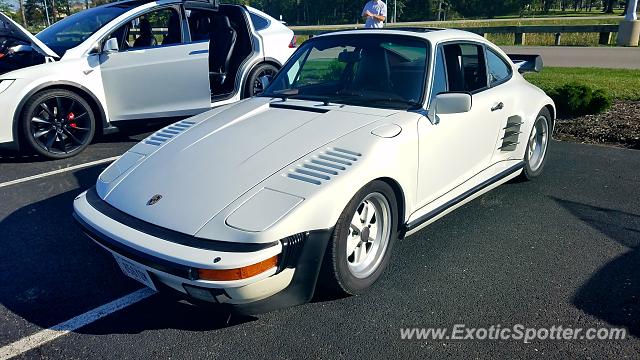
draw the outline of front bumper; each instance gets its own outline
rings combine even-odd
[[[24,94],[24,88],[28,81],[21,79],[17,79],[4,91],[0,95],[0,149],[5,150],[19,150],[19,142],[16,123],[18,120],[17,111],[26,101]]]
[[[101,200],[93,188],[76,198],[74,202],[74,217],[84,232],[98,244],[110,252],[126,258],[147,271],[157,289],[174,291],[187,298],[192,298],[196,303],[205,300],[200,296],[194,299],[193,293],[208,293],[209,302],[213,302],[232,305],[237,312],[255,314],[307,302],[312,298],[323,257],[332,230],[314,231],[289,238],[269,244],[246,244],[200,239],[166,229],[141,221],[119,211]],[[279,256],[279,266],[247,279],[228,281],[208,281],[198,279],[197,269],[215,269],[240,267],[266,259],[275,255]],[[224,259],[215,264],[213,259]]]

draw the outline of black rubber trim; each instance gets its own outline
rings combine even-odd
[[[146,234],[171,242],[191,247],[200,249],[224,252],[254,252],[263,250],[277,245],[278,241],[267,243],[240,243],[199,238],[155,225],[136,218],[121,211],[112,206],[100,198],[94,186],[87,191],[86,196],[87,202],[95,209],[104,215],[126,226]]]
[[[333,232],[333,227],[332,229],[311,231],[307,234],[299,253],[299,257],[295,263],[295,272],[290,284],[283,290],[271,296],[261,300],[249,303],[230,306],[236,313],[254,315],[306,303],[313,298],[319,273],[327,246]]]
[[[166,273],[171,274],[186,279],[197,280],[197,270],[190,267],[178,264],[162,259],[150,255],[109,238],[100,233],[74,213],[73,216],[76,221],[85,234],[92,240],[110,250],[124,257],[157,270]]]
[[[314,108],[312,107],[296,105],[283,103],[273,103],[273,102],[269,104],[271,108],[276,108],[287,109],[303,111],[319,113],[326,113],[330,111],[331,110],[326,109]]]
[[[519,163],[509,168],[479,184],[437,208],[410,223],[406,225],[401,237],[404,237],[404,234],[416,228],[422,224],[441,214],[441,213],[465,200],[478,192],[495,183],[520,170],[524,168],[524,162],[519,162]]]

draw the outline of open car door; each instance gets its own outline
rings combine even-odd
[[[185,8],[196,9],[200,8],[198,9],[218,10],[219,6],[219,0],[185,0],[183,1]]]
[[[115,30],[103,46],[103,50],[100,56],[102,78],[110,121],[174,117],[194,115],[210,108],[211,102],[208,74],[208,61],[188,43],[184,36],[186,32],[183,10],[178,6],[159,6],[133,18],[120,28]],[[207,1],[189,0],[184,3],[209,9],[217,9],[217,0]]]

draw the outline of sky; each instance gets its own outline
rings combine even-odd
[[[10,4],[13,8],[17,9],[18,7],[18,0],[7,0],[6,2]]]

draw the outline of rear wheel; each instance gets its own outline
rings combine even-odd
[[[75,93],[67,90],[58,89],[56,90],[48,90],[38,93],[28,100],[25,105],[22,117],[22,124],[23,134],[27,143],[34,152],[51,159],[60,159],[74,156],[86,148],[92,140],[95,133],[95,116],[89,104],[82,97]]]
[[[379,279],[388,263],[394,241],[397,236],[397,226],[398,222],[397,201],[393,189],[383,181],[373,181],[360,190],[351,200],[343,211],[337,223],[327,248],[319,280],[322,288],[335,293],[354,295],[363,292]]]
[[[269,76],[273,78],[278,72],[278,68],[271,64],[267,63],[262,63],[255,67],[250,73],[244,89],[243,96],[245,98],[251,97],[260,93],[264,90],[260,81],[261,76]]]
[[[545,108],[540,111],[537,117],[530,134],[528,138],[527,146],[525,152],[525,163],[521,178],[525,180],[530,180],[541,175],[546,161],[546,155],[551,135],[550,131],[551,127],[551,117],[549,111]]]

